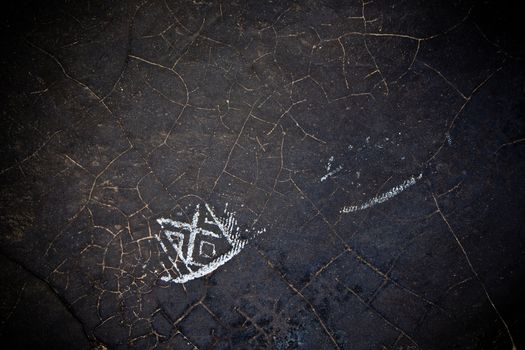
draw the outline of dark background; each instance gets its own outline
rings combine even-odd
[[[2,8],[0,197],[0,335],[2,348],[104,349],[147,348],[193,349],[511,349],[524,347],[524,223],[525,91],[521,11],[510,1],[184,1],[15,1]],[[237,257],[206,277],[181,285],[161,282],[163,254],[152,235],[161,229],[155,219],[182,213],[191,216],[195,202],[234,210],[240,227],[250,233],[266,227]],[[421,173],[421,180],[389,201],[355,213],[341,214],[343,206],[363,203]],[[329,159],[342,170],[322,181]]]

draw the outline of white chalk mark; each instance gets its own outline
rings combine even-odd
[[[349,213],[367,209],[376,205],[383,203],[396,196],[408,188],[412,186],[419,180],[422,178],[422,172],[416,177],[413,176],[399,185],[392,188],[388,191],[378,196],[374,197],[359,205],[347,206],[343,207],[340,213]]]
[[[449,132],[446,132],[445,134],[446,140],[449,146],[452,146],[452,138]]]
[[[217,217],[209,205],[205,204],[204,220],[199,224],[201,215],[200,206],[196,205],[194,214],[191,223],[183,222],[160,217],[157,221],[163,229],[155,237],[164,252],[178,274],[177,276],[173,276],[168,271],[168,275],[162,276],[161,280],[168,282],[185,283],[191,280],[202,277],[214,271],[237,255],[250,240],[241,238],[240,230],[233,213],[224,210],[225,218]],[[217,257],[216,244],[207,240],[214,239],[220,241],[228,246],[227,252]],[[201,228],[202,224],[215,226],[221,234]],[[166,239],[172,247],[176,254],[175,260],[166,244]],[[199,259],[215,259],[206,263],[195,261]],[[254,237],[263,232],[265,228],[254,232]],[[195,245],[197,238],[200,242],[197,249]],[[180,272],[185,269],[189,272]],[[176,264],[182,264],[181,268]],[[185,245],[187,249],[183,250]],[[210,216],[211,220],[206,217]]]
[[[326,169],[327,173],[320,179],[321,182],[325,181],[325,180],[334,175],[343,169],[344,168],[340,165],[336,168],[332,170],[331,171],[333,160],[334,162],[334,158],[335,157],[331,156],[328,161]]]

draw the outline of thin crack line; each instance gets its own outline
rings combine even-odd
[[[431,193],[438,212],[445,223],[461,251],[472,273],[481,286],[486,297],[499,319],[503,325],[507,333],[512,346],[512,350],[517,350],[514,340],[509,327],[507,323],[503,318],[489,294],[485,285],[478,274],[473,265],[467,252],[464,247],[459,238],[452,228],[449,222],[442,211],[439,205],[436,197],[434,193]]]

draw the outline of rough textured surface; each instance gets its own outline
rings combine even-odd
[[[13,348],[48,346],[55,348],[169,349],[507,349],[524,344],[523,294],[525,240],[523,236],[525,147],[523,46],[515,40],[520,19],[512,8],[499,2],[451,1],[212,1],[114,1],[18,2],[2,11],[1,91],[2,95],[0,179],[1,343],[19,343]],[[234,214],[241,238],[250,240],[241,252],[209,275],[181,284],[165,281],[165,276],[177,277],[177,253],[162,250],[159,217],[191,222],[197,203],[201,209],[207,204],[225,221],[226,210]]]

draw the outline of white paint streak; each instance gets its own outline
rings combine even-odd
[[[359,205],[347,206],[343,207],[340,213],[349,213],[367,209],[376,205],[383,203],[396,196],[408,188],[412,186],[419,180],[422,178],[422,173],[415,177],[413,176],[399,185],[390,189],[390,190],[378,196],[374,197]]]
[[[191,280],[202,277],[212,272],[229,261],[241,251],[249,241],[248,239],[242,239],[237,221],[232,213],[224,211],[225,217],[217,217],[209,205],[205,204],[206,211],[205,216],[203,223],[209,225],[213,225],[218,228],[221,234],[199,227],[200,209],[199,205],[195,206],[195,211],[191,223],[182,222],[165,218],[160,218],[156,220],[162,226],[162,231],[154,235],[162,249],[177,272],[178,276],[173,276],[168,271],[168,275],[162,276],[161,280],[168,282],[181,283],[185,283]],[[202,236],[206,236],[224,240],[230,247],[228,251],[205,264],[195,261],[194,258],[195,253],[204,258],[213,258],[216,253],[214,244],[210,242],[204,241]],[[177,255],[177,259],[173,259],[168,248],[163,240],[162,233],[165,239],[171,244]],[[177,266],[177,260],[184,265],[189,272],[182,273]],[[204,254],[202,248],[204,243],[211,247],[210,257],[207,252]],[[189,233],[186,252],[183,248],[185,237],[183,231]],[[195,241],[198,237],[202,240],[197,249],[195,246]],[[265,232],[265,228],[255,232],[254,237],[259,234]],[[211,220],[207,219],[206,214],[210,214]],[[167,227],[175,229],[175,231],[168,230]]]
[[[333,160],[334,162],[334,158],[335,157],[331,156],[328,161],[326,168],[327,174],[326,174],[319,180],[322,182],[334,175],[343,169],[343,168],[341,165],[336,168],[332,170],[331,171]]]
[[[445,134],[446,140],[449,146],[452,146],[452,138],[449,132],[446,132]]]

